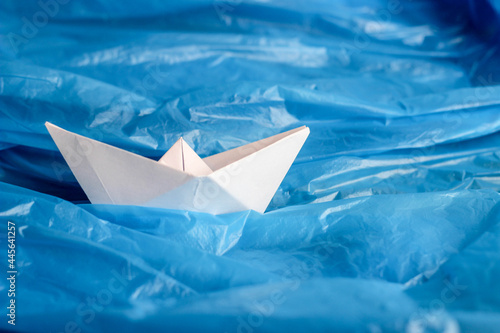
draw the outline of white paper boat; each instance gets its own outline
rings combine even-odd
[[[110,204],[135,205],[205,212],[213,214],[221,214],[251,209],[263,213],[309,135],[309,129],[304,126],[258,141],[202,159],[180,138],[165,154],[158,162],[109,145],[70,132],[47,122],[46,127],[69,166],[91,202],[95,204]]]

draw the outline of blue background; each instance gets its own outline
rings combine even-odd
[[[7,220],[17,223],[16,327],[9,326],[4,314],[0,328],[31,332],[181,332],[275,332],[279,331],[430,332],[498,332],[500,325],[500,103],[499,1],[411,1],[407,0],[273,1],[105,1],[3,1],[0,5],[0,211],[1,271],[7,271]],[[45,120],[78,133],[157,160],[181,136],[203,157],[306,124],[312,132],[265,214],[249,211],[219,216],[181,211],[127,206],[90,205],[43,125]],[[7,279],[0,279],[1,308],[7,307]]]

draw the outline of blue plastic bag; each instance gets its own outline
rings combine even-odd
[[[27,332],[181,332],[355,331],[360,332],[496,332],[500,324],[500,168],[499,57],[497,45],[498,5],[495,1],[354,1],[271,2],[223,0],[174,3],[122,1],[119,5],[101,1],[71,2],[59,0],[30,3],[5,2],[0,5],[0,202],[2,270],[9,278],[8,246],[15,243],[15,326],[9,324],[11,280],[1,278],[2,329]],[[191,212],[127,206],[91,205],[43,125],[45,121],[156,160],[181,136],[203,157],[306,124],[312,132],[264,215],[249,211],[217,216]],[[8,226],[15,224],[15,241],[9,241]]]

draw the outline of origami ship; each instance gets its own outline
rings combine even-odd
[[[181,138],[157,161],[106,144],[68,131],[47,122],[46,127],[79,183],[92,204],[109,204],[134,205],[175,209],[221,214],[247,210],[251,209],[261,213],[265,211],[275,193],[310,133],[309,129],[304,126],[230,150],[201,159],[186,142]]]

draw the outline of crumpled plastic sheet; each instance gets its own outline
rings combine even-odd
[[[417,332],[497,332],[500,325],[500,86],[498,35],[499,1],[310,1],[306,2],[217,0],[164,3],[160,1],[62,1],[35,3],[5,2],[0,3],[0,196],[2,275],[7,271],[7,221],[16,222],[16,325],[11,327],[3,313],[0,328],[28,332],[282,332],[290,331]],[[157,160],[181,136],[203,157],[305,124],[312,132],[265,214],[248,211],[218,216],[166,209],[90,204],[43,126],[45,121]],[[8,281],[0,279],[1,307],[6,314]]]

